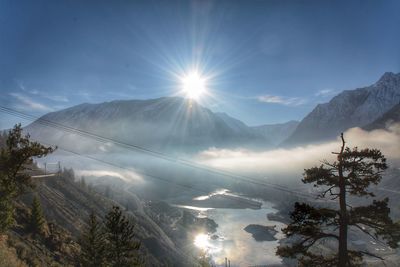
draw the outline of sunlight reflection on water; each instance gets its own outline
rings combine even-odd
[[[225,189],[220,189],[208,195],[199,196],[192,199],[195,200],[204,200],[208,199],[213,196],[220,195],[227,195],[229,190]]]
[[[221,251],[221,248],[211,243],[210,240],[211,240],[209,235],[208,234],[200,233],[196,235],[194,239],[194,245],[198,248],[204,252],[208,254],[213,254],[218,252]]]
[[[193,242],[195,246],[211,257],[216,265],[224,264],[225,257],[229,258],[231,262],[231,266],[244,266],[262,264],[276,264],[281,262],[281,259],[275,255],[275,250],[278,245],[278,241],[283,235],[280,230],[285,225],[282,223],[268,220],[266,214],[276,212],[271,203],[260,201],[263,205],[259,210],[249,209],[245,209],[209,208],[204,210],[203,207],[201,211],[196,207],[191,207],[195,210],[199,211],[199,215],[207,217],[214,220],[218,225],[217,232],[213,234],[200,233],[195,236]],[[275,236],[278,240],[260,242],[255,241],[251,234],[248,233],[243,229],[250,224],[255,224],[269,226],[276,226],[275,228],[278,232]],[[211,194],[219,193],[220,194],[227,194],[227,191],[220,190]]]

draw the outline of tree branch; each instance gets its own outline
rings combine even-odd
[[[317,197],[318,198],[325,198],[326,194],[329,192],[331,196],[336,196],[340,194],[335,193],[331,192],[333,191],[331,190],[337,186],[334,185],[330,187],[326,190],[320,193]]]

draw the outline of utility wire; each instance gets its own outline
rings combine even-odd
[[[33,121],[42,125],[66,132],[79,135],[96,141],[102,143],[111,143],[129,150],[138,151],[173,163],[182,165],[201,170],[210,173],[215,174],[261,186],[300,196],[304,198],[311,198],[315,200],[318,197],[312,195],[293,190],[285,186],[280,185],[265,181],[259,181],[259,179],[253,178],[246,176],[234,174],[230,172],[208,167],[191,161],[178,158],[169,155],[165,153],[149,149],[139,145],[131,144],[103,136],[83,130],[51,121],[40,117],[21,112],[11,108],[5,107],[0,105],[0,112],[1,112],[27,120]]]
[[[111,162],[87,155],[82,154],[75,151],[58,146],[57,149],[64,151],[77,156],[89,159],[95,161],[121,169],[135,172],[136,173],[152,179],[179,186],[180,187],[188,189],[192,191],[198,192],[202,194],[208,195],[210,192],[205,190],[200,189],[189,185],[180,183],[158,176],[153,175],[143,171],[137,169],[125,167]],[[245,199],[239,196],[234,198],[235,201],[242,202],[246,204],[248,204],[248,203],[247,199]],[[222,195],[224,194],[218,196],[231,200],[233,199],[228,195]],[[41,142],[41,143],[45,145],[52,146],[52,144]]]
[[[141,171],[137,169],[125,167],[111,162],[87,155],[82,154],[72,150],[57,146],[57,149],[77,156],[95,161],[114,167],[125,170],[132,171],[138,174],[145,176],[154,180],[158,180],[167,183],[173,184],[178,186],[184,188],[207,195],[211,192],[205,190],[199,189],[189,185],[175,182],[170,180]],[[57,174],[53,174],[49,175],[44,175],[30,176],[33,178],[41,178],[53,176]],[[247,204],[249,203],[244,199],[239,196],[237,199],[236,197],[234,201],[243,202]],[[54,145],[49,143],[41,142],[41,144],[49,146],[53,146]],[[228,195],[220,195],[222,198],[226,198],[232,200]],[[34,141],[40,142],[38,139]],[[61,174],[61,169],[60,171],[58,174]]]

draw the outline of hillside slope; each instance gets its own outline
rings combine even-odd
[[[380,117],[371,123],[363,127],[364,129],[369,130],[378,129],[382,129],[388,127],[390,124],[395,123],[399,123],[400,121],[400,103],[396,105],[391,109],[385,113]]]
[[[100,217],[104,217],[107,211],[114,205],[125,206],[121,203],[116,202],[105,197],[84,184],[73,181],[74,177],[67,170],[58,177],[39,178],[35,192],[24,195],[18,203],[17,218],[17,224],[12,230],[10,235],[16,247],[21,247],[29,257],[20,256],[26,261],[39,260],[41,266],[52,266],[57,262],[63,266],[75,265],[76,255],[80,248],[77,241],[89,215],[92,211]],[[185,255],[186,251],[179,249],[171,238],[151,219],[140,209],[126,210],[135,223],[137,237],[142,243],[140,255],[145,260],[145,266],[165,266],[170,263],[174,266],[186,266],[195,259]],[[48,222],[48,236],[43,240],[34,239],[26,230],[26,223],[29,217],[29,208],[34,194],[38,195]]]

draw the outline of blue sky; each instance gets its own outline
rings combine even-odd
[[[203,74],[209,77],[208,86],[210,95],[201,99],[201,103],[215,111],[224,111],[250,125],[282,122],[294,119],[300,120],[319,103],[326,102],[334,95],[345,89],[353,89],[374,83],[385,71],[400,72],[400,1],[394,1],[221,1],[16,1],[0,0],[0,104],[35,115],[39,115],[85,102],[95,103],[117,99],[143,99],[176,95],[180,87],[177,76],[197,66]],[[0,128],[9,127],[19,120],[8,116],[0,115]]]

